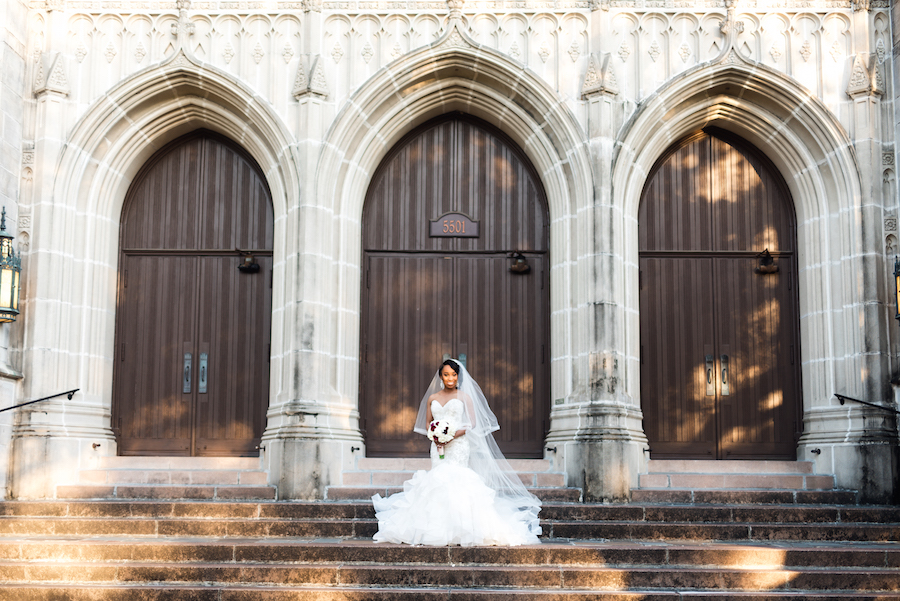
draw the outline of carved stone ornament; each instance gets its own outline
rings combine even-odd
[[[321,55],[316,54],[314,55],[301,55],[297,73],[292,91],[294,98],[298,100],[309,95],[317,96],[327,98],[329,94],[328,87]]]
[[[464,48],[473,46],[460,31],[459,25],[460,21],[458,20],[451,20],[450,29],[443,39],[438,41],[436,45],[437,48]]]
[[[870,11],[871,9],[870,4],[870,0],[852,0],[852,4],[854,12],[865,11]]]
[[[37,98],[48,93],[54,93],[64,95],[68,95],[69,91],[69,85],[64,66],[64,60],[62,54],[58,52],[46,52],[41,54],[40,58],[36,66],[34,84],[34,93]]]
[[[614,72],[612,67],[611,54],[606,54],[593,53],[589,55],[589,59],[582,91],[583,97],[587,98],[602,94],[617,95],[619,90]]]
[[[464,6],[464,0],[446,0],[449,8],[449,15],[451,19],[461,19],[462,15],[462,10]]]
[[[846,92],[851,98],[856,98],[866,96],[881,96],[884,92],[884,80],[876,57],[878,56],[860,53],[855,56],[851,71],[850,80]]]
[[[590,7],[592,11],[601,10],[606,11],[610,11],[610,0],[590,0]]]
[[[886,165],[888,166],[894,164],[894,153],[891,151],[886,151],[882,153],[882,165]]]
[[[301,4],[303,12],[321,12],[323,3],[322,0],[302,0]]]

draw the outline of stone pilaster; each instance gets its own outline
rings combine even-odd
[[[646,440],[641,427],[641,413],[629,371],[637,367],[628,356],[626,334],[636,322],[626,309],[628,293],[636,282],[636,270],[623,261],[627,228],[620,209],[614,204],[611,183],[611,170],[615,136],[624,119],[624,106],[618,95],[618,88],[609,53],[589,56],[582,92],[588,108],[589,141],[594,179],[594,199],[585,215],[579,216],[577,283],[576,299],[582,361],[577,361],[578,383],[571,396],[552,407],[552,426],[547,441],[549,447],[555,447],[568,474],[569,485],[582,487],[587,501],[627,501],[643,462]]]
[[[843,232],[840,265],[835,267],[843,280],[851,284],[833,292],[842,311],[833,320],[845,354],[835,362],[834,392],[870,402],[893,404],[889,358],[889,327],[896,327],[887,316],[893,299],[886,298],[891,264],[884,256],[884,213],[893,203],[883,197],[883,133],[881,100],[885,89],[884,76],[875,54],[861,53],[852,57],[850,80],[846,92],[850,99],[851,133],[858,163],[861,188],[853,210],[836,221]],[[799,458],[815,460],[818,471],[835,474],[838,486],[858,490],[865,502],[890,502],[898,492],[894,490],[898,467],[896,418],[890,413],[852,402],[840,407],[837,398],[812,399],[812,406],[806,408]],[[855,12],[855,21],[868,20],[868,10]]]
[[[296,105],[296,156],[300,186],[299,194],[288,207],[284,228],[285,262],[276,272],[276,295],[281,297],[284,308],[273,321],[273,335],[286,337],[277,347],[288,350],[280,359],[281,369],[272,372],[281,374],[268,414],[267,428],[263,438],[263,456],[271,483],[278,485],[280,499],[323,499],[328,485],[339,484],[342,470],[352,467],[352,447],[362,447],[357,407],[336,392],[335,375],[340,352],[337,348],[337,315],[347,301],[340,293],[341,266],[349,263],[339,255],[349,250],[341,242],[341,229],[329,202],[318,197],[317,169],[328,124],[335,118],[323,61],[321,1],[309,0],[304,3],[304,35],[292,92]]]

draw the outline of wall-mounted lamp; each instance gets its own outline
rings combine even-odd
[[[894,273],[895,283],[895,299],[896,303],[895,305],[896,309],[895,318],[900,322],[900,257],[895,257]]]
[[[513,251],[510,255],[513,261],[509,268],[510,273],[524,274],[530,272],[531,268],[524,254],[518,251]]]
[[[21,268],[21,258],[16,254],[12,244],[13,236],[6,231],[6,213],[4,205],[0,219],[0,322],[10,322],[15,321],[19,312],[18,308],[19,296],[19,280]]]
[[[250,251],[245,251],[236,248],[235,250],[241,255],[242,259],[238,266],[239,271],[243,273],[255,273],[259,272],[260,268],[259,264],[255,260],[255,258]]]
[[[763,252],[758,254],[757,256],[760,260],[759,264],[754,271],[759,274],[767,274],[779,272],[779,268],[769,251],[766,248]]]

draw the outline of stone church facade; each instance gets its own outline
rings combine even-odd
[[[900,458],[895,414],[835,397],[837,393],[894,409],[899,350],[892,260],[899,251],[896,141],[900,133],[897,91],[900,11],[886,0],[605,0],[579,1],[9,0],[0,10],[2,21],[0,194],[22,263],[21,315],[1,328],[0,402],[4,407],[79,387],[78,394],[0,414],[0,475],[8,498],[46,498],[105,455],[154,453],[131,443],[123,423],[154,404],[134,405],[120,382],[142,379],[118,366],[127,351],[176,320],[162,295],[160,311],[121,318],[131,256],[175,256],[127,241],[142,184],[153,188],[154,166],[192,135],[205,131],[252,172],[268,196],[271,241],[253,245],[270,280],[262,346],[243,360],[265,365],[268,394],[262,393],[260,431],[245,438],[283,499],[316,499],[364,454],[373,435],[371,381],[389,375],[366,365],[377,337],[365,328],[383,318],[371,306],[368,261],[383,250],[366,242],[376,190],[401,150],[446,120],[472,127],[506,149],[540,192],[549,246],[526,257],[547,269],[530,281],[546,290],[546,336],[539,339],[538,442],[530,452],[549,457],[588,500],[625,501],[653,454],[672,447],[671,457],[749,458],[754,447],[721,432],[734,390],[757,376],[721,332],[729,329],[728,316],[774,304],[790,306],[756,323],[757,334],[780,320],[789,339],[762,338],[753,361],[779,363],[772,389],[750,393],[754,414],[734,422],[749,431],[763,404],[772,411],[767,423],[790,422],[771,456],[805,461],[872,503],[896,499]],[[684,317],[689,331],[701,331],[687,310],[691,291],[676,292],[710,261],[723,279],[733,270],[727,259],[759,262],[756,281],[785,282],[789,291],[746,309],[712,300],[717,340],[688,369],[709,384],[677,418],[686,421],[714,398],[715,441],[688,448],[667,437],[671,393],[653,386],[679,367],[669,358],[687,354],[687,335],[673,329],[662,353],[662,326]],[[725,183],[757,177],[782,196],[786,240],[726,248],[756,204],[714,226],[725,251],[691,246],[706,234],[694,229],[665,249],[647,229],[650,219],[663,231],[672,192],[712,180],[689,169],[708,155],[754,166],[720,175]],[[178,347],[173,383],[199,372],[214,349]],[[142,218],[171,232],[192,221],[188,214],[158,210]],[[191,278],[160,262],[158,276],[180,290]],[[769,276],[758,258],[771,249],[780,274]],[[197,433],[186,436],[188,456],[196,452]],[[425,337],[429,325],[419,325],[406,339]],[[227,244],[205,254],[224,257]],[[710,174],[725,163],[711,158]]]

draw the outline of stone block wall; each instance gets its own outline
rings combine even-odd
[[[21,180],[27,180],[30,175],[26,165],[29,158],[23,147],[25,124],[25,79],[28,5],[24,0],[10,0],[0,5],[0,90],[0,207],[5,207],[7,212],[6,230],[18,237],[13,246],[20,252],[28,247],[28,236],[21,235],[17,226],[23,219],[27,221],[27,215],[21,215],[18,209]],[[20,374],[13,366],[14,361],[10,349],[15,325],[1,324],[0,329],[0,409],[14,405],[19,400],[17,383]],[[16,413],[9,411],[0,413],[0,498],[4,498],[8,491],[8,470],[10,461],[12,422]]]

